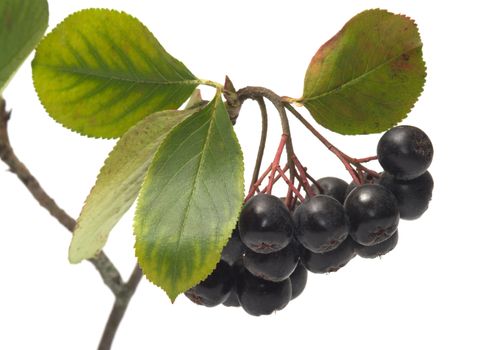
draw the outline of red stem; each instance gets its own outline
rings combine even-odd
[[[266,170],[254,184],[252,184],[252,185],[249,192],[244,201],[245,202],[249,200],[255,193],[258,187],[272,169],[272,166],[269,166]]]
[[[282,134],[281,140],[274,159],[271,166],[271,171],[269,176],[269,180],[266,193],[271,194],[272,188],[275,181],[275,175],[279,166],[282,153],[287,141],[288,135],[286,134]]]
[[[277,169],[277,170],[280,174],[289,187],[302,202],[304,199],[300,193],[297,189],[287,177],[283,171],[279,166]]]
[[[295,154],[291,156],[299,172],[299,176],[298,178],[299,180],[302,184],[306,192],[310,197],[314,196],[314,192],[309,184],[307,180],[306,172],[304,168],[298,159],[295,155]]]

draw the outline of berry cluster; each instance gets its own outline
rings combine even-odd
[[[381,173],[368,172],[362,181],[349,183],[334,177],[325,177],[314,182],[301,204],[296,197],[281,199],[263,191],[248,198],[241,212],[238,225],[222,253],[221,260],[212,274],[196,286],[186,292],[186,296],[195,303],[207,306],[214,306],[222,303],[227,306],[240,306],[251,315],[266,315],[283,308],[305,288],[308,271],[315,273],[335,272],[344,266],[356,255],[366,258],[375,258],[393,250],[398,241],[398,224],[400,218],[410,220],[419,218],[427,209],[432,195],[433,181],[428,169],[433,157],[432,143],[424,132],[413,126],[398,126],[387,131],[378,142],[377,159],[385,171]]]

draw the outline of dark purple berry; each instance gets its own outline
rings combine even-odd
[[[334,249],[345,240],[348,234],[348,224],[343,205],[333,198],[325,195],[318,195],[311,198],[300,206],[296,210],[293,216],[296,226],[295,235],[299,242],[307,249],[315,253],[323,253]]]
[[[292,288],[290,278],[280,282],[271,282],[254,276],[246,270],[240,277],[237,283],[237,292],[240,303],[244,310],[251,315],[257,316],[264,315],[269,315],[275,311],[283,309],[290,301],[292,293]]]
[[[345,266],[356,254],[355,249],[354,250],[355,244],[349,236],[345,241],[334,250],[324,253],[314,253],[302,247],[301,256],[301,260],[306,269],[314,273],[325,273],[334,272]]]
[[[366,184],[358,187],[349,194],[345,202],[344,207],[349,220],[350,226],[349,235],[359,244],[368,246],[377,244],[385,240],[389,237],[397,230],[399,219],[399,213],[397,201],[392,192],[382,186],[375,184]]]
[[[314,195],[319,195],[317,194],[326,195],[332,197],[342,204],[343,204],[346,196],[346,192],[349,185],[343,180],[335,177],[325,177],[318,180],[317,181],[319,188],[314,183],[311,187],[312,191],[313,191]]]
[[[297,297],[302,293],[305,288],[307,280],[307,274],[308,276],[307,270],[303,264],[299,262],[299,263],[294,271],[290,276],[291,286],[292,284],[292,295],[291,299],[295,299]]]
[[[395,178],[390,174],[384,171],[379,180],[379,184],[389,189],[394,195],[396,197],[400,214],[400,218],[408,220],[413,220],[419,218],[428,208],[429,203],[431,199],[434,185],[433,179],[428,171],[422,175],[411,180],[400,180]]]
[[[388,253],[393,250],[396,246],[398,242],[398,231],[386,240],[382,242],[372,246],[363,246],[356,243],[356,251],[359,256],[363,258],[370,258],[370,259],[374,258],[379,257]]]
[[[185,295],[196,304],[211,307],[218,305],[227,299],[234,284],[234,278],[232,268],[225,262],[221,260],[217,265],[215,270],[204,280],[184,293]]]
[[[235,288],[233,288],[230,293],[226,300],[223,303],[224,306],[231,307],[239,307],[240,305],[238,298],[237,293]]]
[[[268,253],[275,252],[284,248],[290,243],[293,235],[293,222],[290,214],[288,210],[280,199],[274,196],[267,194],[258,194],[250,199],[244,206],[241,212],[239,223],[240,238],[245,245],[256,253]]]
[[[222,252],[221,258],[225,261],[230,265],[233,265],[237,260],[241,259],[244,251],[244,246],[241,241],[239,233],[238,228],[235,228],[232,233],[231,237],[223,249]]]
[[[299,251],[295,243],[292,242],[284,248],[276,252],[265,254],[256,253],[248,249],[243,256],[243,263],[246,269],[255,276],[269,281],[278,282],[284,280],[290,276],[297,266],[299,258]]]
[[[411,126],[397,126],[387,131],[380,139],[377,148],[377,154],[379,162],[385,171],[391,174],[396,178],[405,180],[415,178],[425,173],[432,161],[434,150],[431,142],[428,137],[421,129]]]

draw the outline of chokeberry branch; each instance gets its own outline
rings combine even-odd
[[[76,225],[76,220],[70,216],[47,194],[38,181],[24,164],[17,157],[11,145],[8,130],[8,125],[11,115],[11,111],[7,111],[5,101],[0,96],[0,159],[8,166],[10,171],[15,174],[41,206],[45,209],[65,227],[68,231],[73,232]],[[115,296],[115,303],[109,319],[108,319],[102,339],[99,345],[99,350],[106,350],[110,349],[112,341],[131,298],[142,276],[140,268],[136,265],[132,274],[128,282],[124,283],[120,274],[117,269],[102,250],[96,257],[89,259],[89,262],[92,263],[104,282]]]

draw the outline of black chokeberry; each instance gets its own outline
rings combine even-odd
[[[236,289],[236,287],[232,289],[229,295],[225,301],[223,303],[224,306],[231,307],[239,307],[240,305],[237,294]]]
[[[344,207],[349,220],[350,226],[349,235],[359,244],[368,246],[377,244],[387,239],[397,230],[399,219],[399,211],[397,201],[393,193],[383,186],[375,184],[366,184],[358,187],[349,194],[345,202]]]
[[[292,239],[294,228],[293,222],[290,213],[283,202],[278,198],[272,195],[266,194],[258,194],[250,199],[244,206],[240,215],[239,226],[240,238],[245,245],[256,253],[268,253],[275,252],[282,249],[288,245]]]
[[[425,173],[432,161],[434,150],[431,142],[428,137],[421,129],[411,126],[397,126],[387,131],[378,142],[377,151],[378,160],[385,171],[391,174],[396,178],[405,180],[415,178]]]
[[[290,301],[292,293],[292,288],[290,278],[280,282],[272,282],[254,276],[246,270],[240,277],[237,282],[237,293],[240,304],[245,311],[250,314],[255,316],[268,315],[275,311],[283,309]]]
[[[237,261],[242,258],[244,250],[244,246],[241,241],[239,233],[238,228],[235,228],[232,233],[231,237],[223,249],[222,252],[221,258],[229,264],[232,265]]]
[[[358,255],[363,258],[367,258],[371,259],[382,256],[388,253],[393,250],[396,246],[398,242],[398,231],[386,240],[382,242],[372,246],[366,246],[360,245],[356,243],[355,249]]]
[[[315,253],[323,253],[334,249],[345,240],[348,234],[348,223],[343,205],[333,198],[326,195],[318,195],[311,198],[296,209],[293,216],[296,227],[295,235],[299,242],[307,249]]]
[[[245,253],[243,257],[243,264],[247,270],[257,277],[267,280],[275,282],[281,281],[289,277],[295,269],[299,260],[299,250],[297,247],[297,243],[291,242],[284,248],[276,252],[266,254],[256,253],[249,249]]]
[[[348,187],[348,183],[341,179],[334,177],[325,177],[317,180],[319,187],[314,184],[311,186],[312,192],[313,190],[314,195],[319,195],[317,194],[326,195],[332,197],[342,204],[343,204],[346,196],[346,192]]]
[[[396,197],[400,214],[400,218],[408,220],[413,220],[419,218],[428,208],[432,195],[434,184],[431,174],[428,171],[418,177],[410,180],[401,180],[397,179],[387,172],[382,173],[379,180],[379,184],[389,189],[394,195]]]
[[[184,293],[185,295],[196,304],[211,307],[218,305],[227,299],[235,283],[232,269],[225,261],[221,260],[217,265],[215,270],[204,280]]]
[[[291,299],[295,299],[297,297],[302,293],[305,288],[307,281],[307,274],[308,276],[307,270],[304,265],[300,262],[299,263],[293,273],[289,277],[291,282],[292,288],[292,294]]]
[[[301,260],[306,269],[314,273],[325,273],[334,272],[345,266],[356,255],[355,248],[355,244],[349,236],[345,241],[334,250],[324,253],[314,253],[304,248],[301,249]]]

